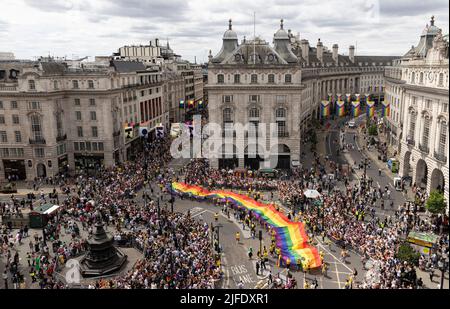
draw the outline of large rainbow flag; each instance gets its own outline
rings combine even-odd
[[[346,116],[345,115],[345,103],[346,102],[338,100],[340,101],[337,101],[336,106],[336,115],[340,117]]]
[[[237,207],[244,207],[247,211],[251,211],[256,217],[261,219],[267,223],[275,232],[276,242],[277,247],[280,248],[281,256],[285,263],[289,259],[293,265],[301,262],[303,267],[316,268],[321,266],[321,260],[317,249],[308,244],[308,237],[306,233],[302,222],[292,222],[282,213],[276,210],[274,204],[267,204],[256,201],[245,195],[238,194],[230,191],[220,190],[209,191],[201,187],[177,182],[172,182],[172,189],[175,193],[187,195],[201,199],[212,198],[216,198],[225,199]]]
[[[375,102],[373,101],[367,101],[366,104],[366,113],[367,117],[371,118],[372,117],[375,115]]]
[[[390,103],[388,102],[383,101],[382,104],[382,117],[389,117],[390,115]]]
[[[360,101],[352,101],[352,116],[354,117],[358,117],[360,114]]]
[[[328,117],[330,114],[330,101],[325,101],[324,99],[321,103],[321,116],[324,117]]]

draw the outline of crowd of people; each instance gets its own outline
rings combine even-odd
[[[436,225],[417,216],[407,205],[394,205],[389,188],[373,187],[373,180],[369,179],[366,186],[358,184],[350,184],[348,179],[344,179],[345,191],[332,190],[333,184],[326,171],[325,165],[316,154],[310,170],[297,168],[292,171],[292,176],[288,179],[269,179],[262,177],[247,177],[224,170],[210,168],[205,160],[192,160],[185,170],[185,178],[188,183],[205,186],[211,189],[215,187],[244,190],[254,197],[259,196],[254,192],[263,191],[272,191],[271,198],[275,192],[282,203],[291,206],[292,218],[305,222],[311,234],[322,235],[332,240],[342,247],[344,252],[350,248],[358,252],[362,257],[363,262],[371,260],[380,261],[380,267],[378,280],[364,280],[358,287],[363,288],[417,288],[422,285],[422,281],[417,279],[415,265],[398,259],[396,254],[399,246],[410,230],[425,231],[436,231]],[[308,189],[315,189],[322,194],[321,207],[314,207],[313,201],[305,197],[304,192]],[[376,215],[376,207],[383,209],[390,209],[394,214],[383,219]],[[443,254],[448,254],[448,240],[444,236],[440,242],[439,247]],[[332,171],[337,178],[337,171]],[[423,199],[423,195],[418,196]]]
[[[99,280],[91,284],[91,288],[211,288],[222,276],[211,248],[208,226],[193,220],[189,215],[173,212],[159,205],[163,198],[150,195],[147,191],[161,191],[175,176],[174,172],[166,167],[171,158],[170,153],[170,138],[165,138],[145,145],[145,150],[136,160],[111,168],[98,170],[95,177],[80,175],[74,180],[65,182],[60,188],[63,195],[60,199],[61,207],[57,215],[50,218],[43,229],[43,236],[30,242],[29,260],[30,276],[42,288],[60,288],[69,287],[59,278],[54,276],[55,271],[61,270],[67,260],[79,255],[87,250],[86,240],[83,234],[91,235],[96,218],[99,212],[106,229],[111,231],[117,240],[125,235],[130,241],[143,255],[127,273],[109,280]],[[8,241],[8,251],[13,250],[18,243]],[[65,242],[60,239],[69,235],[71,242]]]
[[[166,138],[144,145],[145,149],[135,160],[111,168],[97,170],[94,178],[85,174],[59,182],[62,196],[57,198],[62,209],[44,225],[42,238],[36,235],[29,242],[28,263],[30,278],[42,288],[66,288],[65,284],[53,276],[67,260],[85,252],[88,248],[83,234],[91,235],[96,217],[99,212],[106,229],[113,233],[116,244],[132,246],[142,252],[142,256],[131,269],[124,274],[113,278],[91,282],[88,288],[160,288],[164,289],[193,288],[213,288],[221,276],[220,265],[211,248],[209,224],[192,219],[189,214],[183,214],[170,211],[162,199],[172,181],[182,181],[211,189],[224,188],[243,191],[257,199],[263,198],[267,192],[269,201],[278,200],[292,209],[288,215],[290,219],[304,222],[310,234],[330,239],[342,247],[344,260],[346,250],[351,249],[359,253],[363,262],[376,261],[359,288],[419,288],[423,282],[417,278],[415,266],[398,258],[396,252],[410,230],[437,232],[437,224],[416,216],[417,210],[406,205],[394,205],[388,188],[375,187],[369,178],[366,185],[351,184],[329,160],[322,161],[315,152],[311,169],[293,168],[289,177],[270,178],[254,172],[212,168],[206,159],[192,159],[182,170],[181,176],[166,166],[170,159],[170,139]],[[29,237],[27,226],[14,235],[10,228],[3,226],[0,244],[13,282],[19,286],[24,280],[17,254],[13,255],[14,247]],[[29,205],[12,198],[10,203],[0,203],[1,214],[16,214]],[[249,214],[237,212],[244,229],[249,227],[254,238],[255,222]],[[303,194],[308,189],[316,189],[321,195],[319,207]],[[443,236],[439,241],[439,249],[442,255],[448,254],[448,237]],[[415,186],[416,206],[424,203],[426,195]],[[257,254],[264,262],[268,251],[273,256],[277,256],[277,248],[271,247]],[[376,207],[391,209],[393,215],[381,217],[376,215]],[[436,260],[421,258],[420,267],[436,267]],[[335,179],[344,179],[344,190],[335,190]],[[296,287],[297,281],[293,278],[284,285],[274,284],[278,287]],[[61,241],[63,235],[70,235],[70,241]],[[47,200],[41,193],[41,202]],[[9,277],[6,271],[2,277]]]

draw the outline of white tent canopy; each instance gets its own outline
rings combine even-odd
[[[309,189],[305,191],[304,194],[307,198],[317,198],[321,196],[321,195],[317,190]]]
[[[50,214],[54,212],[55,211],[61,207],[57,205],[53,205],[53,206],[46,210],[43,214]]]

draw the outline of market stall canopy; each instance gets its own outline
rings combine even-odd
[[[431,247],[438,242],[438,240],[439,236],[432,233],[418,232],[413,231],[408,234],[408,239],[407,237],[408,242],[413,243],[420,246],[432,248]]]
[[[54,212],[55,211],[61,207],[57,205],[54,205],[48,209],[43,213],[46,214],[50,214]]]
[[[43,205],[36,207],[33,212],[35,212],[48,215],[48,214],[52,214],[55,211],[60,208],[60,206],[52,204],[43,204]]]
[[[320,197],[322,195],[316,190],[309,189],[305,191],[304,194],[307,198],[314,198],[312,199]]]

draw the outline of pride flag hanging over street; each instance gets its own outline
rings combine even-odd
[[[366,113],[367,117],[371,118],[372,117],[375,115],[375,102],[373,101],[367,101],[366,106]]]
[[[321,114],[323,118],[324,116],[324,118],[329,116],[330,114],[330,101],[325,101],[324,99],[321,103]]]
[[[353,101],[351,105],[352,109],[352,116],[354,117],[358,117],[360,114],[360,102],[358,101]]]
[[[345,103],[346,102],[338,100],[340,101],[337,101],[336,106],[336,115],[340,117],[346,116],[345,115]]]
[[[230,202],[236,207],[245,209],[252,212],[256,217],[264,221],[275,231],[276,243],[281,252],[281,257],[285,263],[289,259],[292,264],[301,262],[303,267],[316,268],[321,266],[321,260],[317,249],[308,244],[308,237],[306,233],[302,222],[292,222],[282,213],[276,210],[274,204],[267,204],[256,201],[247,196],[224,190],[219,190],[209,191],[201,187],[177,182],[172,182],[172,189],[175,193],[188,195],[199,199],[214,198],[225,199]]]
[[[383,101],[382,104],[382,117],[389,117],[390,115],[390,103],[388,102]]]

